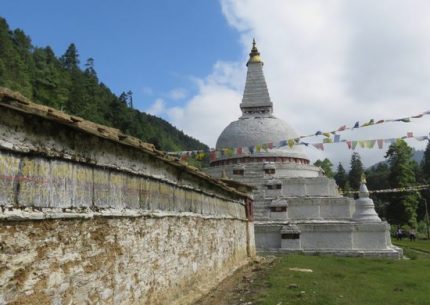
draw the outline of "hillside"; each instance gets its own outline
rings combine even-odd
[[[163,119],[139,111],[133,108],[133,96],[131,91],[117,96],[104,84],[98,78],[94,66],[94,59],[90,58],[86,60],[85,68],[81,68],[77,47],[72,43],[62,57],[57,57],[49,46],[43,48],[32,45],[31,39],[20,29],[10,30],[5,19],[0,17],[0,85],[20,92],[27,97],[36,102],[47,105],[101,124],[117,128],[123,132],[139,138],[146,142],[153,143],[157,148],[169,151],[180,150],[207,149],[206,145],[180,131]]]

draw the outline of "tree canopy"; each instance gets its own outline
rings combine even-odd
[[[352,154],[350,166],[351,164],[351,169],[348,175],[348,178],[349,184],[352,190],[358,190],[360,186],[362,177],[364,172],[364,170],[360,155],[356,152]]]
[[[327,177],[332,178],[334,175],[332,169],[333,164],[332,163],[329,159],[325,158],[325,159],[321,161],[322,160],[316,160],[318,161],[314,162],[314,165],[319,167],[323,169],[324,172]]]
[[[388,181],[391,188],[407,187],[416,185],[416,177],[415,172],[416,166],[415,161],[412,160],[413,151],[404,140],[398,140],[390,146],[385,157],[387,158],[389,169]],[[390,222],[394,224],[408,224],[411,226],[416,227],[417,215],[417,210],[419,198],[419,193],[413,192],[394,193],[390,198],[389,204],[387,208],[387,217]]]
[[[161,149],[169,151],[182,150],[207,149],[206,145],[193,138],[189,137],[166,121],[155,116],[141,112],[133,108],[133,99],[131,90],[117,96],[104,84],[99,81],[95,68],[95,61],[92,57],[86,60],[84,69],[81,69],[78,49],[75,44],[71,43],[63,55],[57,58],[50,46],[43,48],[33,46],[30,38],[21,29],[11,30],[5,19],[0,17],[0,85],[19,92],[35,102],[47,105],[101,124],[117,128],[123,132],[154,144]]]
[[[340,163],[339,163],[335,174],[334,177],[335,180],[340,189],[345,190],[349,189],[348,176],[342,164]]]

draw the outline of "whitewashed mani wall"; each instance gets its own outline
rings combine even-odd
[[[145,151],[86,132],[83,128],[74,128],[48,118],[5,107],[0,102],[0,304],[165,304],[190,304],[206,293],[234,270],[247,262],[255,253],[252,221],[248,221],[251,201],[248,197],[179,163],[163,159]]]

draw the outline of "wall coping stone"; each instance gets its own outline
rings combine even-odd
[[[0,86],[0,108],[7,108],[18,112],[27,114],[57,123],[61,125],[67,126],[84,133],[88,134],[114,142],[124,146],[132,147],[161,161],[175,167],[182,169],[191,175],[203,180],[228,192],[242,198],[252,198],[247,194],[239,191],[214,178],[194,167],[186,164],[166,154],[165,152],[155,149],[154,145],[144,142],[139,139],[122,133],[117,129],[92,122],[76,116],[70,115],[50,107],[34,103],[19,93]],[[4,149],[14,150],[14,147],[3,146]]]

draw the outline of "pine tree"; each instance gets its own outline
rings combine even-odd
[[[366,170],[367,187],[371,190],[389,189],[390,185],[388,179],[390,172],[387,162],[381,162]],[[374,200],[375,208],[379,216],[386,219],[387,217],[387,209],[390,199],[390,195],[386,193],[373,193],[370,197]]]
[[[422,175],[426,182],[429,183],[430,183],[430,140],[429,140],[425,151],[424,154],[421,164]]]
[[[90,58],[88,58],[85,64],[85,74],[94,78],[97,80],[97,74],[94,67],[94,60],[91,56]]]
[[[412,159],[412,148],[410,148],[404,140],[398,140],[389,147],[385,157],[388,161],[390,172],[388,178],[391,188],[398,188],[412,186],[416,184],[415,173],[414,171],[415,163]],[[393,224],[407,224],[412,227],[416,227],[417,209],[419,198],[419,193],[415,192],[403,192],[399,193],[395,193],[390,197],[390,201],[387,210],[387,219]]]
[[[336,173],[334,176],[334,178],[336,182],[340,189],[345,190],[348,180],[348,177],[344,168],[340,162],[339,162]]]
[[[132,109],[134,108],[133,101],[133,93],[130,89],[127,93],[128,99],[128,106]]]
[[[352,190],[358,190],[360,186],[362,177],[364,172],[363,166],[360,155],[358,153],[354,152],[352,155],[351,160],[351,169],[348,175],[349,184]]]
[[[67,49],[65,53],[60,59],[60,60],[62,64],[65,69],[70,71],[75,69],[79,69],[79,57],[77,49],[74,43],[71,43]]]

